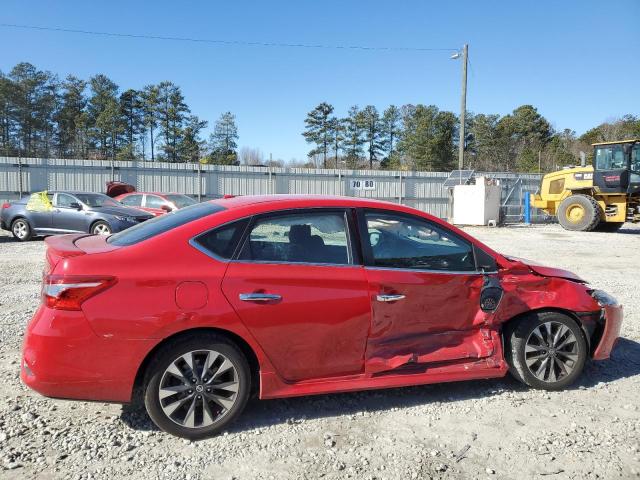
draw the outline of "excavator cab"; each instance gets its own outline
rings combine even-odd
[[[621,142],[613,142],[594,144],[594,165],[593,185],[601,194],[628,194],[632,195],[640,191],[640,141],[633,140]]]

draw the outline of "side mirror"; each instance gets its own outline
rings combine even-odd
[[[82,210],[82,206],[78,203],[77,202],[72,202],[69,207],[77,210]]]
[[[161,206],[161,209],[166,212],[170,212],[173,211],[172,207],[168,205],[165,204]]]

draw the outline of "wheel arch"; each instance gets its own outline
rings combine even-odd
[[[511,317],[503,322],[501,334],[502,339],[503,349],[507,346],[507,341],[506,336],[520,319],[530,314],[547,313],[557,313],[562,314],[574,320],[579,327],[586,342],[588,351],[591,351],[591,336],[579,316],[573,311],[558,307],[542,307],[521,312]]]
[[[228,330],[214,327],[198,327],[180,331],[164,338],[155,345],[145,356],[145,357],[138,367],[134,381],[131,399],[132,403],[139,404],[142,402],[143,390],[146,371],[155,354],[166,345],[171,342],[184,337],[195,335],[199,333],[213,333],[225,337],[234,343],[243,353],[249,364],[251,379],[251,394],[258,391],[260,383],[260,364],[257,355],[247,341],[237,334]]]
[[[111,224],[107,219],[101,218],[95,218],[89,225],[89,233],[90,233],[96,224],[100,222],[105,223],[112,229]]]

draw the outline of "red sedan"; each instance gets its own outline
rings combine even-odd
[[[134,186],[121,182],[112,181],[107,183],[107,195],[112,197],[116,200],[124,205],[148,212],[155,216],[159,216],[172,211],[192,205],[198,202],[191,197],[177,193],[143,192],[136,191]]]
[[[251,393],[271,398],[498,377],[510,374],[533,388],[562,389],[578,378],[587,359],[607,359],[619,334],[623,309],[610,295],[594,289],[573,273],[503,256],[458,229],[428,214],[401,205],[356,198],[300,196],[247,196],[204,202],[157,218],[111,236],[71,235],[48,238],[42,304],[27,327],[20,372],[23,382],[44,395],[63,398],[126,402],[143,399],[150,417],[162,429],[185,438],[202,438],[220,431],[239,415]]]

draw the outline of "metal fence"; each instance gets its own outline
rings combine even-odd
[[[86,160],[0,157],[0,200],[13,200],[33,192],[45,190],[74,190],[103,192],[107,181],[116,180],[132,184],[140,191],[180,192],[199,199],[218,198],[226,194],[238,195],[261,194],[315,194],[342,195],[380,199],[404,204],[443,218],[449,215],[449,190],[441,185],[448,176],[448,172],[423,172],[256,167],[166,163],[162,162]],[[527,175],[508,173],[477,174],[497,179],[502,186],[502,222],[515,223],[523,220],[523,199],[527,192],[537,192],[541,175]],[[545,216],[534,210],[531,221],[544,221]]]

